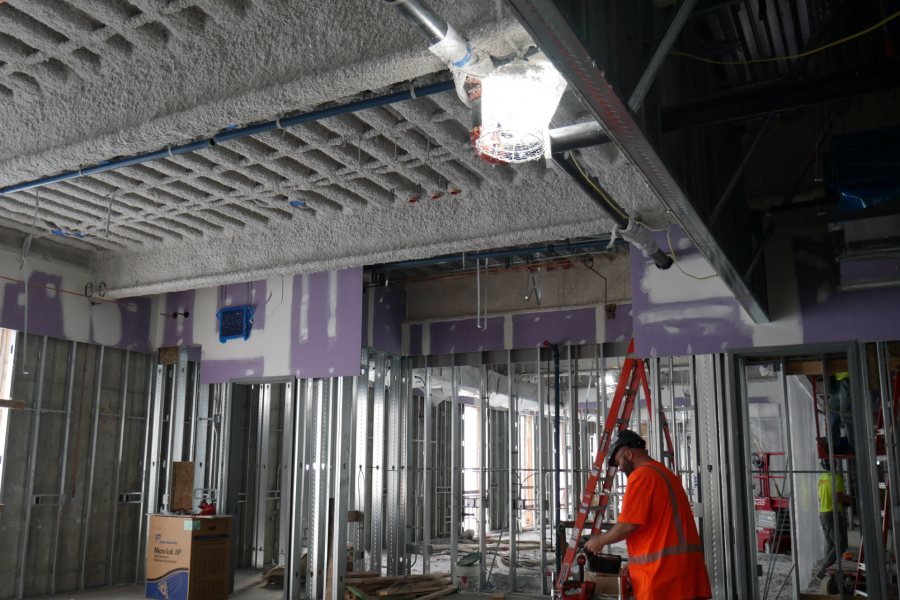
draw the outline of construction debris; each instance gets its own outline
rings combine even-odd
[[[347,575],[345,586],[346,591],[344,596],[345,600],[377,600],[383,598],[387,600],[432,600],[443,597],[456,592],[458,587],[450,584],[450,574],[438,575],[415,575],[382,577],[372,573],[353,573]]]

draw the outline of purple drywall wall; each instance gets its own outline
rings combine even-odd
[[[838,273],[833,263],[807,258],[829,256],[830,252],[827,242],[815,243],[796,241],[794,254],[799,257],[797,271],[804,343],[814,343],[857,340],[866,342],[900,340],[900,287],[889,287],[852,291],[835,291],[838,280]]]
[[[209,384],[227,382],[235,379],[264,377],[264,357],[255,357],[257,358],[243,359],[207,360],[201,362],[200,377],[201,384]]]
[[[27,329],[29,333],[85,343],[102,343],[111,347],[145,353],[150,351],[150,320],[151,302],[149,298],[131,298],[114,301],[95,299],[63,292],[63,277],[35,270],[29,277],[29,311]],[[2,285],[3,307],[0,313],[0,327],[21,331],[25,331],[24,298],[25,285],[20,282],[10,282]],[[70,331],[84,331],[84,335],[75,334],[67,335],[66,318],[78,321],[68,323]],[[113,339],[101,334],[118,330],[118,336]]]
[[[293,298],[291,310],[290,366],[294,375],[299,378],[355,375],[359,372],[361,347],[362,287],[362,268],[354,268],[340,271],[293,276]]]
[[[60,293],[62,281],[61,277],[40,272],[32,272],[29,278],[28,300],[29,310],[27,329],[29,333],[65,339],[63,312]],[[18,282],[5,285],[3,308],[0,321],[3,327],[22,331],[26,330],[24,303],[19,303],[20,296],[24,298],[25,287],[23,283]],[[88,304],[89,300],[85,298],[84,302]]]
[[[384,287],[380,286],[368,289],[373,298],[372,333],[372,348],[396,354],[401,354],[401,341],[402,325],[406,315],[406,292],[401,286],[392,286]],[[369,339],[367,335],[364,339]]]
[[[723,285],[713,289],[711,282],[700,286],[700,281],[685,276],[674,266],[663,273],[646,257],[632,246],[630,250],[631,268],[633,325],[636,354],[640,356],[659,356],[716,353],[724,350],[753,346],[752,328],[741,319],[742,310],[737,301]],[[702,259],[678,228],[672,227],[671,238],[673,247],[678,249],[677,256],[679,261],[688,262]],[[685,286],[681,301],[654,301],[651,297],[655,291],[660,296],[672,295],[665,288],[672,288],[673,282],[679,286]],[[657,233],[653,235],[663,251],[668,251],[669,243],[664,233]]]
[[[633,323],[632,312],[633,308],[631,303],[621,303],[616,306],[615,318],[605,320],[605,342],[626,342],[630,340],[633,330]]]
[[[194,304],[195,298],[195,290],[167,293],[165,297],[165,310],[163,336],[161,347],[188,345],[193,345],[193,330],[197,317]],[[189,317],[178,316],[173,317],[173,313],[183,313],[188,311]]]
[[[150,340],[150,314],[152,307],[152,299],[145,297],[137,297],[119,300],[117,304],[121,317],[121,338],[116,347],[149,354],[152,350]]]
[[[493,317],[487,319],[486,329],[477,329],[475,319],[467,319],[451,321],[435,322],[429,324],[430,344],[430,354],[445,354],[471,352],[500,349],[504,348],[504,317]]]
[[[513,315],[512,320],[514,348],[533,348],[541,346],[547,341],[553,344],[566,345],[596,344],[596,311],[593,307],[579,309],[525,313]]]

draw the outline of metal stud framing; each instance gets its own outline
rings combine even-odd
[[[886,568],[885,549],[881,533],[881,499],[879,494],[877,466],[874,443],[875,424],[871,407],[865,351],[864,346],[855,343],[850,345],[848,356],[848,364],[850,368],[852,397],[851,408],[856,446],[858,486],[858,501],[860,507],[869,507],[873,510],[861,510],[859,514],[863,548],[865,553],[865,562],[871,567],[866,569],[866,592],[868,597],[880,600],[888,598]],[[823,360],[823,373],[825,364]]]
[[[458,547],[460,523],[461,477],[460,478],[461,460],[460,404],[458,396],[459,390],[459,367],[455,364],[452,368],[451,415],[451,445],[450,449],[451,461],[451,493],[450,506],[451,510],[450,519],[451,528],[450,533],[450,569],[451,577],[455,576],[458,559]]]
[[[79,589],[85,589],[85,575],[89,534],[91,530],[91,520],[94,476],[95,476],[96,456],[100,411],[100,400],[102,385],[102,377],[104,354],[104,347],[100,346],[98,353],[95,372],[95,392],[92,416],[91,433],[90,454],[82,524],[81,542],[81,561],[78,582]]]
[[[375,380],[372,422],[373,422],[372,449],[372,467],[370,471],[371,485],[371,540],[370,545],[371,559],[370,570],[381,573],[382,567],[384,499],[383,491],[385,470],[384,459],[384,438],[385,400],[385,354],[375,353]]]
[[[285,597],[289,600],[299,600],[305,596],[305,589],[302,581],[304,576],[301,572],[301,558],[303,551],[307,519],[306,502],[306,486],[309,478],[308,459],[310,420],[313,404],[313,381],[299,381],[295,383],[297,400],[293,428],[296,433],[292,450],[292,470],[295,476],[292,480],[290,503],[290,538],[291,550],[288,558]]]
[[[62,512],[66,497],[65,490],[68,461],[69,434],[71,425],[72,409],[72,403],[74,388],[75,366],[78,346],[78,342],[71,342],[68,360],[68,372],[66,386],[66,399],[65,420],[60,469],[59,500],[54,521],[54,529],[50,552],[51,560],[51,567],[49,576],[51,596],[56,593],[56,574],[60,532],[60,526],[62,518]]]
[[[347,515],[349,490],[351,445],[354,411],[356,396],[354,382],[355,378],[345,377],[337,380],[337,392],[334,396],[337,428],[332,434],[336,442],[334,456],[332,461],[334,510],[333,509],[331,564],[332,571],[330,585],[332,600],[343,600],[346,562],[345,557],[347,542]]]
[[[316,405],[315,410],[315,423],[312,433],[312,459],[310,469],[310,512],[307,578],[307,589],[309,597],[322,598],[324,593],[326,560],[328,485],[328,476],[327,465],[329,450],[329,438],[331,418],[331,410],[332,382],[327,380],[315,380]]]
[[[193,421],[194,440],[192,444],[192,459],[194,463],[194,488],[193,507],[195,511],[199,510],[199,505],[204,496],[209,495],[212,490],[207,489],[207,473],[210,457],[207,452],[211,428],[215,426],[213,417],[210,416],[210,384],[198,384]]]
[[[367,349],[362,349],[360,372],[356,389],[356,416],[353,421],[356,425],[355,440],[355,469],[352,483],[354,492],[355,509],[363,515],[364,521],[356,524],[354,551],[354,570],[360,570],[371,569],[371,563],[367,565],[365,551],[367,526],[370,522],[369,507],[371,500],[370,488],[371,474],[368,461],[369,385],[369,354]]]
[[[259,386],[256,444],[256,499],[254,505],[255,510],[254,521],[253,566],[259,569],[263,568],[265,564],[266,528],[268,499],[269,446],[271,410],[271,384],[264,384]]]
[[[518,558],[517,542],[519,518],[519,467],[518,406],[517,389],[514,396],[513,384],[515,367],[512,361],[511,353],[507,351],[507,393],[509,402],[508,419],[508,470],[509,502],[508,506],[509,514],[509,591],[516,591],[517,587],[516,574],[516,565]]]
[[[124,354],[120,380],[119,417],[115,455],[115,463],[111,493],[111,502],[112,510],[108,544],[109,553],[106,582],[110,587],[113,583],[113,571],[116,554],[116,542],[119,496],[119,485],[122,463],[124,440],[126,415],[128,407],[128,380],[130,352],[126,350]]]
[[[423,408],[423,484],[422,548],[423,560],[423,573],[429,573],[431,566],[431,542],[432,520],[432,508],[434,489],[433,481],[434,453],[432,448],[433,442],[433,408],[431,400],[432,374],[432,367],[425,367],[425,386]]]
[[[548,474],[545,459],[547,447],[546,438],[548,430],[544,412],[545,400],[543,396],[544,390],[541,355],[541,349],[537,349],[536,365],[538,386],[537,409],[538,431],[538,455],[536,479],[537,492],[537,511],[540,535],[539,544],[542,594],[547,595],[549,591],[549,584],[547,576],[548,569],[546,551],[546,529],[547,523],[545,507],[547,489],[545,476]]]
[[[478,485],[479,495],[478,499],[479,549],[482,559],[479,563],[480,569],[480,582],[486,582],[486,561],[487,554],[486,543],[487,515],[486,506],[489,496],[488,492],[489,488],[487,466],[487,448],[488,444],[487,425],[488,403],[487,376],[487,365],[482,365],[480,369],[479,439],[479,463]]]
[[[402,570],[400,553],[403,543],[403,532],[404,523],[400,515],[402,470],[401,446],[406,443],[402,414],[400,360],[399,357],[390,359],[390,380],[387,401],[388,427],[387,431],[388,443],[388,461],[386,466],[387,492],[386,508],[387,570],[387,575],[400,575]]]
[[[31,520],[36,464],[43,403],[43,384],[47,339],[45,335],[42,340],[38,355],[38,364],[34,382],[34,401],[29,442],[28,462],[24,498],[25,513],[19,541],[18,560],[19,558],[16,580],[17,597],[24,598],[25,569],[31,524]]]
[[[281,460],[280,469],[278,497],[279,505],[279,523],[280,529],[278,555],[275,559],[280,565],[286,565],[289,554],[291,522],[289,505],[291,501],[291,491],[293,487],[294,467],[293,459],[294,439],[294,411],[295,403],[294,392],[295,386],[293,382],[284,383],[283,403]]]
[[[883,421],[886,456],[886,464],[885,468],[890,505],[891,531],[891,546],[895,560],[894,575],[894,581],[888,583],[900,586],[900,568],[896,564],[896,559],[900,554],[900,444],[898,438],[898,425],[892,405],[892,399],[897,391],[892,389],[892,382],[889,369],[889,352],[887,344],[880,341],[876,346],[879,376],[879,384]]]

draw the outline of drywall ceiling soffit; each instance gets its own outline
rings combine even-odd
[[[575,187],[541,162],[514,168],[491,166],[474,156],[467,141],[471,115],[451,92],[233,141],[204,150],[5,196],[0,207],[0,225],[22,233],[36,221],[36,235],[62,252],[92,251],[96,278],[106,282],[112,295],[143,294],[255,279],[268,276],[422,257],[436,254],[597,234],[613,227]],[[342,102],[360,93],[442,70],[407,24],[376,2],[346,2],[339,11],[328,3],[222,2],[162,3],[94,0],[76,3],[13,3],[0,8],[0,39],[22,52],[0,69],[8,102],[0,106],[0,121],[12,126],[0,153],[0,184],[7,184],[135,152],[147,151],[214,133],[228,123],[244,124],[319,105],[322,101]],[[433,3],[479,45],[500,56],[528,42],[527,34],[493,3]],[[584,160],[628,210],[656,219],[661,206],[613,145],[584,152]],[[579,102],[567,98],[554,121],[562,126],[585,118]],[[46,118],[28,120],[26,106],[37,106]],[[166,92],[158,96],[143,87],[149,79]],[[246,65],[238,82],[228,64]],[[290,207],[293,199],[303,199],[305,208]],[[84,60],[96,62],[94,71],[83,66]],[[331,70],[320,69],[326,56]]]

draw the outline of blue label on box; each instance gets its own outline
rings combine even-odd
[[[188,596],[188,592],[189,574],[187,569],[179,569],[170,572],[158,579],[146,581],[145,597],[149,599],[160,600],[187,600]]]

